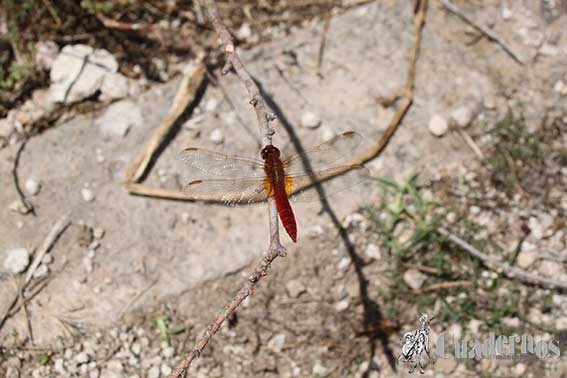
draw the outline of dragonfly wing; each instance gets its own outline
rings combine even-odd
[[[204,172],[217,176],[222,176],[228,178],[251,177],[264,177],[264,163],[262,161],[224,154],[204,149],[191,147],[182,151],[181,155],[183,160],[190,166]]]
[[[286,170],[290,175],[297,175],[312,170],[317,170],[331,165],[354,156],[354,152],[362,141],[362,136],[354,131],[347,131],[315,147],[307,149],[288,158],[283,162]]]
[[[271,187],[269,183],[262,178],[241,178],[239,179],[218,179],[196,180],[190,182],[184,187],[184,191],[195,196],[196,199],[215,201],[220,201],[228,205],[249,204],[264,201],[271,192]]]
[[[356,186],[369,176],[369,170],[362,165],[343,165],[319,171],[312,171],[306,174],[298,175],[286,175],[286,191],[291,201],[298,202],[307,202],[316,201],[324,197],[332,196],[338,193],[348,190],[351,194],[356,192]]]

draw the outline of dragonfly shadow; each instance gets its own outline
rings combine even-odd
[[[325,194],[324,188],[319,184],[315,184],[314,188],[319,194],[322,208],[321,212],[327,214],[330,218],[340,237],[353,264],[359,287],[359,291],[363,306],[364,317],[362,326],[364,330],[369,329],[377,329],[377,332],[363,332],[364,335],[368,336],[370,353],[368,368],[363,375],[364,378],[369,377],[377,343],[380,342],[387,358],[389,364],[394,371],[396,370],[396,358],[389,344],[389,338],[387,333],[376,326],[382,323],[383,319],[383,315],[378,303],[371,298],[368,293],[368,281],[364,274],[363,270],[364,262],[357,253],[356,249],[349,237],[347,230],[343,226],[331,206]],[[293,126],[281,109],[269,94],[264,91],[262,84],[255,80],[266,103],[276,115],[289,136],[291,142],[301,156],[302,162],[307,172],[311,171],[312,166],[305,153],[305,149],[302,144],[300,139],[296,133]],[[318,181],[314,178],[314,182]]]

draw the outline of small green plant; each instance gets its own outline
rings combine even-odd
[[[184,332],[187,328],[184,324],[180,324],[171,327],[167,324],[172,320],[169,316],[158,316],[151,319],[158,329],[160,336],[160,342],[170,345],[170,335],[178,334]]]

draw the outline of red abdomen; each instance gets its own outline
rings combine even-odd
[[[275,199],[278,212],[281,221],[283,226],[293,242],[296,242],[297,236],[297,227],[295,217],[287,196],[284,185],[275,186],[274,191]]]
[[[278,213],[283,226],[286,231],[292,240],[296,243],[297,235],[297,227],[293,211],[289,202],[285,187],[285,175],[282,162],[279,157],[280,153],[278,149],[272,145],[266,145],[261,152],[262,157],[265,161],[264,169],[266,174],[269,179],[275,200]]]

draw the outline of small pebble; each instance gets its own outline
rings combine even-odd
[[[427,278],[427,276],[415,269],[409,269],[404,273],[403,278],[404,282],[411,288],[415,290],[419,289],[423,284]]]
[[[365,251],[365,255],[369,258],[377,260],[381,258],[382,257],[381,254],[379,247],[375,244],[369,244],[366,249]]]
[[[96,286],[93,288],[93,292],[96,294],[100,294],[102,292],[102,288],[100,286]]]
[[[306,128],[313,129],[314,129],[320,126],[321,122],[320,116],[313,112],[307,111],[302,114],[301,119],[301,125]]]
[[[39,181],[32,178],[28,178],[25,183],[25,187],[26,191],[29,195],[35,196],[39,193],[41,188],[41,184]]]
[[[465,106],[461,106],[453,111],[451,115],[452,121],[458,126],[462,128],[468,127],[471,123],[474,117],[474,113],[473,110]]]
[[[154,366],[150,368],[147,374],[147,378],[159,378],[160,376],[160,369],[158,366]]]
[[[96,255],[96,251],[91,249],[92,250],[88,250],[87,255],[88,258],[90,259],[94,259]]]
[[[90,202],[94,201],[95,197],[95,195],[93,191],[87,188],[82,188],[81,190],[81,194],[84,201],[86,202]]]
[[[42,261],[42,263],[48,265],[52,263],[53,261],[53,255],[52,257],[51,253],[47,253],[43,256]]]
[[[280,333],[271,338],[269,342],[268,343],[268,348],[269,348],[276,352],[280,352],[285,344],[286,340],[286,338],[285,334],[281,333]]]
[[[214,112],[217,108],[219,104],[218,100],[211,98],[206,102],[205,107],[206,111],[210,112]]]
[[[252,35],[252,30],[249,24],[247,23],[243,23],[236,33],[237,38],[240,40],[245,40],[251,37]]]
[[[448,124],[446,119],[439,115],[434,115],[431,119],[429,123],[429,131],[434,135],[438,137],[440,137],[444,135],[448,130]]]
[[[42,264],[39,265],[34,272],[33,275],[34,278],[40,278],[45,276],[48,274],[49,270],[47,266],[48,265]]]
[[[295,298],[299,297],[300,295],[306,291],[306,289],[304,285],[298,280],[290,280],[286,285],[286,289],[290,297]]]
[[[348,299],[345,299],[340,301],[335,304],[335,308],[338,312],[342,312],[346,310],[349,306],[349,302]]]
[[[215,128],[211,133],[209,138],[210,140],[213,144],[222,144],[224,140],[224,136],[222,130],[218,128]]]
[[[95,239],[102,239],[105,233],[105,230],[99,227],[98,227],[93,230],[93,235]]]
[[[558,93],[563,96],[567,96],[567,84],[566,84],[562,81],[560,80],[556,82],[554,86],[554,91]]]
[[[14,248],[6,252],[6,257],[4,261],[3,267],[7,270],[11,272],[16,274],[21,273],[25,271],[30,262],[30,258],[29,251],[24,248]]]
[[[347,257],[345,257],[341,259],[337,265],[337,269],[341,271],[346,271],[349,267],[351,263],[351,259]]]
[[[175,353],[175,349],[173,347],[169,346],[169,347],[164,348],[162,352],[163,357],[168,358],[168,359],[173,357]]]
[[[82,353],[77,354],[74,359],[79,364],[84,364],[88,362],[89,360],[88,354],[84,352],[80,352]]]

